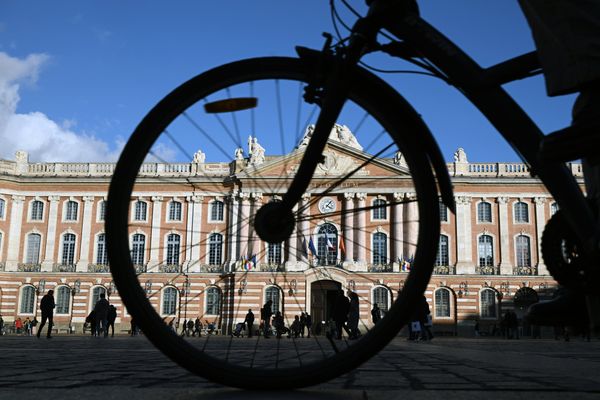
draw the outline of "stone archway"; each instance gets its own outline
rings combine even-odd
[[[311,294],[310,313],[312,317],[314,329],[317,334],[320,326],[331,318],[334,302],[338,292],[342,287],[341,283],[333,280],[318,280],[311,283]]]

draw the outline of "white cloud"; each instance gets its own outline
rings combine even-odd
[[[42,66],[50,58],[44,54],[32,54],[23,59],[12,57],[0,51],[0,158],[13,159],[16,150],[24,150],[28,152],[33,162],[107,161],[116,161],[122,147],[122,143],[117,143],[112,150],[108,143],[89,134],[76,132],[72,129],[76,126],[76,121],[69,120],[59,124],[49,118],[41,112],[33,112],[25,114],[18,114],[17,109],[20,98],[19,94],[20,83],[25,82],[36,83]]]

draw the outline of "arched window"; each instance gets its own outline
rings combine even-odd
[[[389,291],[387,288],[380,286],[373,288],[373,304],[377,304],[379,308],[382,312],[387,312],[389,308]]]
[[[435,291],[434,299],[435,303],[434,313],[436,318],[447,318],[451,316],[450,294],[450,290],[446,288],[440,288]]]
[[[105,221],[106,211],[106,201],[103,200],[99,202],[98,207],[98,221]]]
[[[279,288],[275,286],[270,286],[266,288],[265,293],[265,303],[269,300],[273,301],[272,302],[272,311],[274,315],[277,311],[280,311],[280,306],[281,292]]]
[[[222,261],[223,235],[216,233],[214,233],[209,236],[209,265],[221,265]]]
[[[438,252],[436,257],[436,261],[435,266],[449,266],[449,257],[448,240],[448,236],[441,234],[438,246]]]
[[[530,239],[528,236],[522,235],[518,235],[516,238],[516,245],[517,267],[530,267],[531,265]]]
[[[224,203],[221,201],[216,200],[211,203],[210,216],[210,220],[213,221],[223,221],[224,219]]]
[[[182,203],[177,201],[171,201],[169,205],[169,220],[172,221],[181,221],[182,217]]]
[[[134,234],[133,236],[131,253],[132,263],[135,265],[144,265],[145,249],[145,235],[141,234]]]
[[[3,236],[1,231],[0,234],[0,255],[2,251],[2,242]]]
[[[337,261],[337,240],[338,242],[337,230],[333,224],[325,223],[319,228],[317,236],[317,248],[318,260],[320,265],[335,265]]]
[[[386,201],[382,199],[376,199],[373,201],[372,218],[374,220],[386,220],[387,218],[387,212]]]
[[[553,215],[559,210],[559,206],[557,202],[553,202],[550,207],[551,215]]]
[[[483,289],[480,294],[480,313],[482,318],[497,318],[496,292],[491,289]]]
[[[268,243],[267,256],[267,261],[269,265],[281,265],[282,261],[282,243]]]
[[[97,286],[92,289],[91,308],[93,310],[96,304],[100,298],[100,296],[103,292],[106,297],[106,288],[103,286]]]
[[[485,223],[491,223],[492,221],[492,208],[490,203],[488,202],[480,202],[477,206],[477,218],[478,222]]]
[[[36,200],[31,203],[30,216],[30,220],[35,221],[39,221],[43,220],[43,212],[44,204],[42,201]]]
[[[74,265],[75,250],[76,238],[75,234],[67,233],[63,235],[62,256],[61,260],[63,265]]]
[[[179,265],[180,247],[180,235],[176,234],[169,234],[167,237],[167,250],[166,265]]]
[[[372,263],[375,265],[381,265],[386,264],[388,260],[387,253],[387,235],[384,233],[378,232],[373,235],[372,242]]]
[[[515,222],[522,223],[527,223],[529,222],[528,211],[528,206],[526,203],[522,202],[517,202],[514,206]]]
[[[36,233],[32,233],[27,236],[27,243],[26,264],[30,264],[35,265],[39,264],[40,253],[41,239],[41,235]]]
[[[206,314],[211,315],[219,315],[220,311],[221,304],[221,293],[219,288],[215,287],[209,287],[206,291]]]
[[[20,310],[20,314],[33,314],[35,299],[36,292],[34,286],[25,286],[21,289]]]
[[[137,201],[135,202],[134,211],[134,220],[137,221],[146,221],[147,217],[147,203],[143,201]]]
[[[162,296],[163,294],[162,303],[162,315],[175,315],[177,307],[177,300],[178,292],[176,288],[170,287],[166,287],[163,291]]]
[[[494,265],[493,248],[493,238],[488,235],[481,235],[478,240],[478,247],[479,267],[490,267]]]
[[[74,201],[70,200],[71,201],[67,201],[65,208],[65,216],[64,220],[67,221],[77,221],[78,209],[78,203]]]
[[[103,232],[97,236],[97,241],[96,264],[102,265],[106,265],[108,264],[108,260],[106,248],[106,236]]]
[[[448,213],[446,205],[441,201],[439,203],[439,207],[440,221],[443,222],[448,222]]]
[[[0,199],[0,219],[4,219],[5,217],[6,203],[4,199]]]
[[[55,307],[56,314],[68,314],[70,309],[71,289],[67,286],[59,286],[56,290],[56,309]]]

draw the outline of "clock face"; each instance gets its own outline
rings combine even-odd
[[[323,213],[328,213],[332,212],[336,210],[336,202],[333,198],[327,197],[325,197],[319,201],[318,207],[320,212]]]

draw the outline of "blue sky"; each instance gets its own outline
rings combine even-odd
[[[0,5],[0,140],[0,158],[13,159],[15,149],[29,150],[31,161],[92,161],[115,160],[123,143],[147,111],[169,91],[196,74],[223,63],[243,58],[266,55],[294,55],[294,44],[319,48],[322,44],[321,31],[333,31],[327,2],[314,0],[298,1],[152,1],[30,1],[4,0]],[[533,49],[533,45],[527,25],[515,0],[492,1],[470,0],[424,0],[420,2],[422,16],[461,46],[484,67]],[[491,127],[454,89],[432,78],[409,75],[392,75],[386,77],[420,112],[440,142],[445,159],[450,160],[457,147],[464,147],[471,161],[512,161],[516,158]],[[573,96],[546,98],[542,77],[507,85],[507,89],[546,132],[568,126]],[[378,57],[371,60],[373,65],[382,68],[406,67],[390,64],[388,58]],[[358,8],[364,10],[363,1],[350,1]],[[343,13],[348,22],[353,22],[349,13]]]

